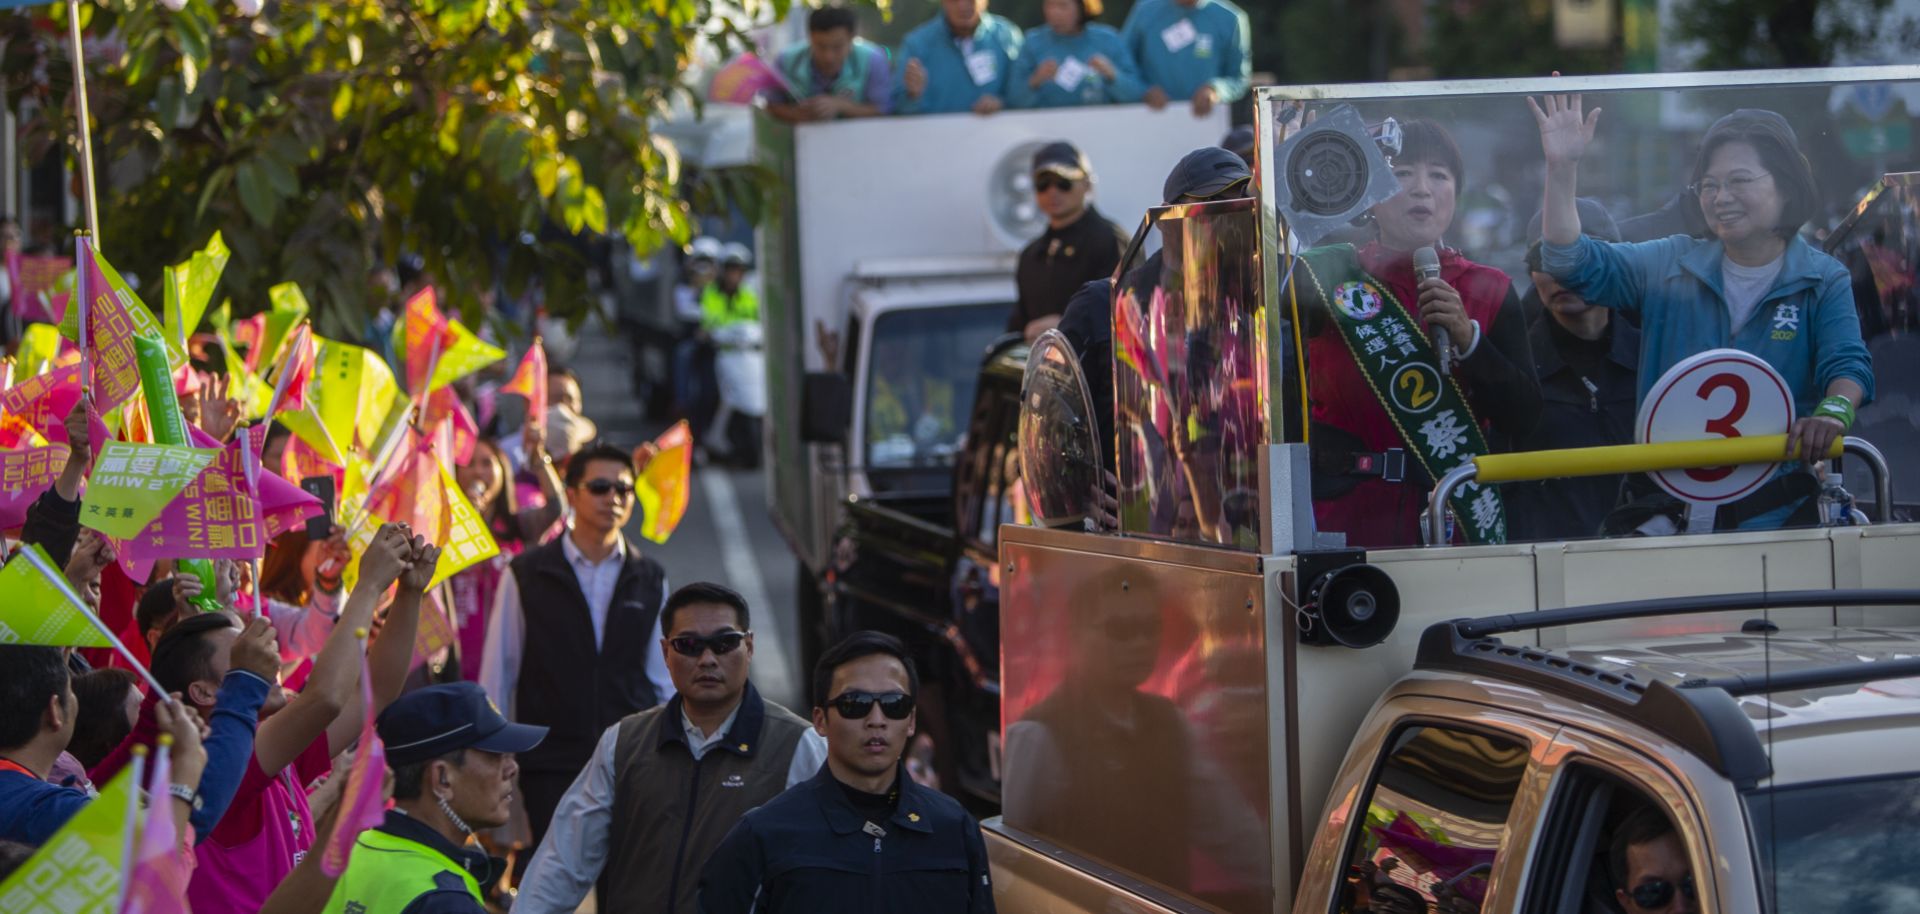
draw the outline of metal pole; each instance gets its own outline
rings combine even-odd
[[[1474,462],[1468,461],[1456,467],[1443,476],[1431,493],[1427,519],[1427,546],[1447,546],[1445,515],[1451,494],[1459,485],[1477,476],[1478,470]]]
[[[1894,518],[1890,468],[1884,456],[1874,445],[1862,438],[1848,436],[1843,439],[1844,452],[1859,456],[1869,467],[1874,477],[1877,522],[1883,524],[1892,523]]]
[[[74,85],[74,99],[77,121],[76,131],[80,145],[82,185],[87,225],[97,246],[102,236],[98,224],[94,170],[90,136],[90,121],[87,97],[80,16],[81,6],[79,0],[68,0],[67,6]]]

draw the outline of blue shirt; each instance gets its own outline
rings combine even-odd
[[[1845,377],[1859,384],[1870,401],[1875,390],[1871,361],[1861,334],[1848,268],[1796,236],[1788,241],[1779,275],[1743,327],[1732,327],[1722,285],[1723,244],[1680,235],[1639,243],[1607,243],[1584,235],[1574,245],[1542,245],[1543,270],[1589,302],[1639,316],[1643,336],[1637,395],[1641,401],[1663,373],[1685,358],[1713,348],[1734,348],[1758,356],[1779,371],[1792,392],[1797,416],[1810,415],[1832,381]]]
[[[1089,22],[1078,35],[1062,35],[1047,27],[1027,33],[1023,48],[1009,78],[1007,102],[1015,108],[1040,108],[1082,105],[1130,103],[1139,101],[1145,91],[1132,56],[1116,28]],[[1041,62],[1055,60],[1062,68],[1037,89],[1030,87],[1030,78]],[[1116,70],[1115,79],[1107,80],[1088,65],[1095,56],[1104,56]]]
[[[1011,70],[1022,49],[1023,32],[1005,18],[984,12],[970,39],[956,38],[944,16],[937,16],[910,32],[900,48],[894,111],[905,115],[968,112],[981,97],[990,95],[1005,100]],[[927,72],[927,88],[917,100],[907,94],[903,78],[910,62],[917,59]]]
[[[1246,94],[1251,78],[1249,25],[1247,15],[1229,0],[1198,0],[1191,8],[1169,0],[1142,0],[1130,13],[1121,34],[1136,60],[1145,87],[1160,87],[1174,100],[1191,98],[1202,85],[1213,85],[1219,104],[1231,104]]]
[[[91,800],[88,794],[78,789],[54,785],[31,775],[9,769],[0,771],[0,839],[36,846],[42,845]]]

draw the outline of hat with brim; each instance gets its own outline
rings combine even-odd
[[[1090,172],[1090,167],[1083,154],[1071,143],[1060,141],[1046,145],[1034,155],[1031,170],[1034,175],[1053,174],[1075,181],[1086,179]]]
[[[1163,188],[1163,202],[1170,205],[1180,201],[1183,197],[1204,198],[1213,197],[1237,185],[1250,181],[1251,175],[1246,164],[1238,155],[1222,147],[1203,147],[1185,155],[1170,174]]]
[[[396,768],[417,764],[465,749],[505,754],[526,752],[541,744],[549,728],[509,722],[493,705],[484,690],[475,683],[461,682],[421,688],[403,695],[381,712],[376,724],[389,765]]]

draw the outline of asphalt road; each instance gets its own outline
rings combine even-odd
[[[751,678],[764,697],[807,715],[801,699],[805,692],[796,637],[797,577],[795,559],[770,520],[765,471],[739,471],[695,466],[690,507],[679,527],[664,544],[652,544],[640,538],[638,517],[625,533],[663,564],[672,587],[696,581],[713,581],[734,588],[746,598],[752,613],[755,650]],[[590,324],[567,362],[581,377],[587,416],[597,423],[602,437],[618,445],[631,446],[662,433],[665,425],[645,419],[640,401],[631,386],[632,369],[624,338]]]

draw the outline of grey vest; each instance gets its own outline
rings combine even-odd
[[[750,682],[726,737],[695,762],[685,741],[680,697],[621,721],[615,749],[615,793],[608,855],[601,880],[601,910],[636,914],[696,914],[699,873],[716,847],[743,814],[783,792],[796,747],[811,724],[781,706],[763,701]]]

